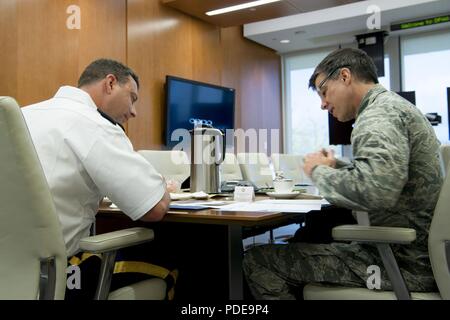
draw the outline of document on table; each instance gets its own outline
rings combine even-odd
[[[256,201],[260,203],[272,204],[283,205],[281,204],[294,205],[329,205],[330,203],[326,200],[322,198],[320,199],[291,199],[293,200],[283,199],[276,200],[272,199],[262,200]]]
[[[229,204],[231,202],[223,201],[206,201],[202,202],[198,201],[178,201],[174,202],[170,202],[170,209],[174,209],[197,210],[212,208],[220,208]]]
[[[326,200],[323,199],[319,200],[261,200],[253,202],[241,202],[219,201],[178,201],[170,203],[170,209],[198,210],[211,208],[218,209],[225,211],[261,212],[294,212],[302,213],[316,210],[320,210],[322,205],[330,204]]]
[[[323,203],[324,205],[329,203],[324,200],[262,200],[253,202],[245,203],[234,203],[216,208],[225,211],[239,211],[262,212],[292,212],[303,213],[315,210],[320,210]]]

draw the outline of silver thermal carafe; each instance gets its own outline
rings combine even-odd
[[[207,193],[220,193],[220,188],[219,165],[224,161],[225,153],[225,135],[219,130],[214,128],[196,127],[190,131],[191,135],[191,165],[190,188],[191,192],[203,191]]]

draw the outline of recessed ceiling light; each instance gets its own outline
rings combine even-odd
[[[290,40],[286,39],[282,40],[280,40],[280,44],[281,43],[285,44],[290,43]]]
[[[206,15],[211,16],[230,12],[258,6],[267,4],[280,1],[282,0],[257,0],[259,1],[254,1],[245,3],[238,5],[223,8],[207,12],[206,11]]]

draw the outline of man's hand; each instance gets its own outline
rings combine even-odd
[[[326,151],[328,150],[322,149],[321,151],[314,153],[308,154],[305,156],[303,169],[305,173],[308,177],[311,177],[313,169],[317,166],[320,165],[324,165],[329,166],[334,168],[336,164],[336,160],[334,157],[334,151],[332,150]]]
[[[181,190],[181,183],[175,180],[169,179],[170,180],[166,180],[166,190],[170,193],[179,193]]]

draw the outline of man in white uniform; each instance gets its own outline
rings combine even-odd
[[[133,220],[158,221],[162,219],[168,210],[170,199],[164,180],[144,158],[135,152],[121,125],[136,114],[135,103],[138,98],[139,79],[131,69],[114,60],[101,59],[93,62],[85,70],[79,80],[78,87],[62,86],[53,98],[24,108],[22,110],[51,191],[63,230],[63,234],[69,258],[79,252],[79,242],[81,238],[88,236],[103,196],[107,196],[126,214]]]

